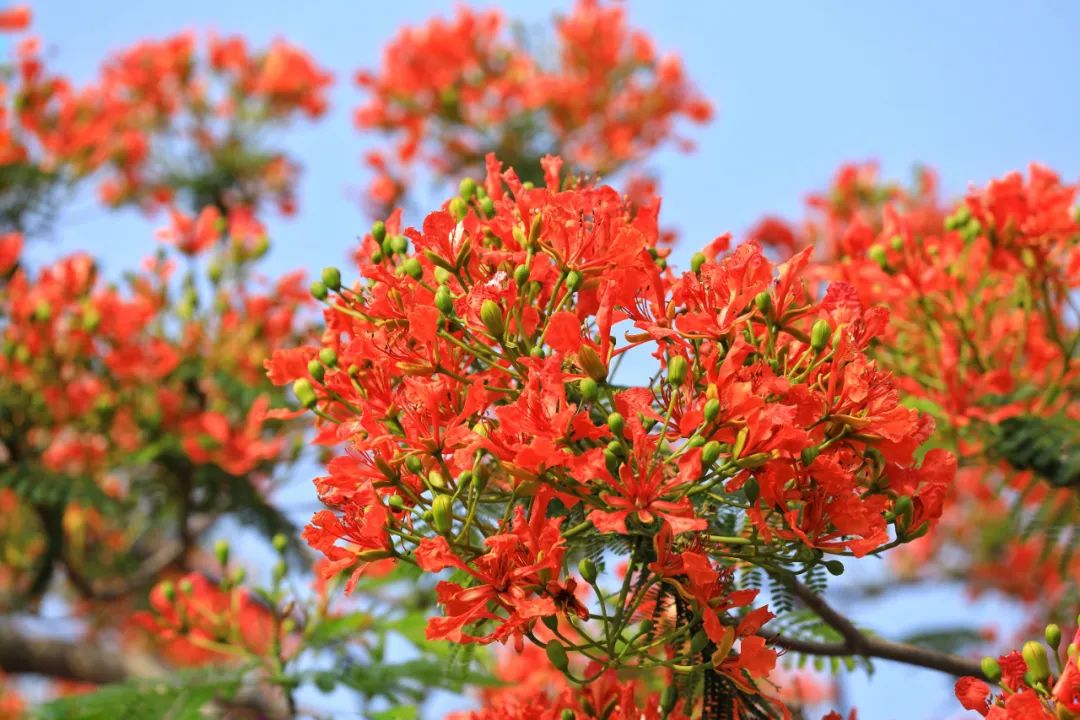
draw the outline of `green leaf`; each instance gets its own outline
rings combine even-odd
[[[419,717],[418,710],[415,706],[409,705],[370,713],[369,717],[373,720],[415,720]]]

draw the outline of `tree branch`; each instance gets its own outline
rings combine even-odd
[[[840,643],[831,643],[786,637],[777,633],[762,633],[776,646],[804,654],[835,657],[856,655],[868,658],[884,659],[943,672],[956,676],[971,676],[987,680],[978,661],[908,644],[872,637],[863,633],[848,619],[825,602],[824,598],[797,581],[793,581],[792,590],[797,597],[831,627],[837,631],[844,640]]]

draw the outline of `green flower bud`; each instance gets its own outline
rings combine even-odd
[[[271,540],[272,546],[279,554],[284,552],[288,544],[288,538],[282,533],[276,533]]]
[[[171,581],[164,581],[159,586],[160,589],[165,600],[171,603],[175,600],[176,587]]]
[[[578,351],[577,355],[579,364],[589,377],[598,382],[606,381],[608,372],[608,369],[596,351],[590,345],[582,345]]]
[[[442,267],[436,266],[434,269],[433,274],[437,284],[444,285],[448,283],[451,276],[451,272]]]
[[[834,576],[839,576],[843,574],[845,570],[844,564],[838,560],[829,560],[824,563],[827,571]]]
[[[448,495],[439,495],[433,501],[431,510],[432,514],[432,524],[435,531],[441,535],[445,535],[449,534],[452,528],[453,519],[452,498]]]
[[[313,281],[310,287],[311,295],[317,300],[321,301],[326,299],[328,295],[328,289],[321,281]]]
[[[322,348],[319,353],[319,359],[325,366],[333,368],[337,366],[337,353],[331,348]]]
[[[1062,633],[1060,627],[1056,624],[1051,623],[1047,625],[1044,631],[1044,636],[1048,644],[1055,650],[1059,647],[1062,637]]]
[[[317,359],[313,359],[308,363],[307,368],[309,373],[316,382],[322,383],[325,375],[325,368]]]
[[[218,539],[214,545],[214,553],[217,560],[220,565],[224,566],[228,564],[229,554],[229,543],[223,539]]]
[[[1040,643],[1036,641],[1027,641],[1022,648],[1022,656],[1029,670],[1037,681],[1044,681],[1050,676],[1050,670],[1048,656],[1044,646]]]
[[[598,394],[598,385],[596,381],[591,378],[585,378],[579,381],[578,387],[584,402],[591,402],[595,400]]]
[[[481,305],[480,316],[485,327],[492,336],[498,339],[502,338],[505,332],[505,322],[502,309],[496,301],[489,299],[485,299]]]
[[[576,720],[576,713],[572,709],[566,708],[561,711],[560,720]]]
[[[897,498],[894,504],[895,521],[899,530],[905,529],[910,525],[913,513],[913,503],[909,496],[905,495]]]
[[[480,208],[486,218],[492,218],[495,214],[495,208],[493,200],[489,197],[484,197],[479,201]]]
[[[821,352],[827,345],[832,333],[832,329],[828,321],[822,318],[815,321],[811,329],[811,348],[816,352]]]
[[[336,687],[336,678],[333,673],[326,671],[320,671],[315,674],[314,679],[314,684],[319,691],[325,694],[332,693]]]
[[[687,444],[690,448],[696,448],[701,447],[706,444],[705,438],[699,435],[693,435],[689,440]]]
[[[404,501],[402,497],[398,494],[394,494],[389,496],[388,500],[388,504],[392,509],[396,511],[400,511],[404,509]]]
[[[711,398],[705,404],[703,410],[704,419],[708,422],[713,422],[718,416],[721,406],[720,401],[716,398]]]
[[[895,251],[901,251],[904,245],[903,238],[899,235],[894,235],[890,240],[890,247]]]
[[[700,252],[695,252],[691,259],[691,269],[695,274],[700,272],[701,267],[706,263],[706,256]]]
[[[314,408],[317,401],[317,397],[309,380],[301,378],[294,382],[293,387],[293,391],[301,405],[309,409]]]
[[[193,593],[194,588],[192,582],[187,578],[183,578],[179,583],[179,588],[180,592],[186,595]]]
[[[476,194],[477,188],[477,184],[475,180],[469,177],[461,179],[459,186],[459,193],[462,198],[467,201],[472,199]]]
[[[341,288],[341,277],[339,269],[335,267],[326,267],[322,272],[321,278],[324,285],[330,290],[336,291]]]
[[[709,639],[707,635],[703,630],[698,630],[692,637],[690,643],[690,652],[691,656],[696,656],[702,652],[708,643]]]
[[[468,212],[468,203],[460,197],[455,197],[449,202],[448,210],[456,222],[461,222]]]
[[[870,247],[867,252],[868,258],[883,268],[888,265],[887,252],[884,246],[876,244]]]
[[[751,505],[756,504],[760,495],[760,487],[756,478],[750,477],[743,486],[744,494]]]
[[[448,285],[440,285],[437,289],[434,295],[434,302],[436,307],[443,315],[448,316],[452,315],[454,311],[454,302]]]
[[[423,269],[420,262],[417,258],[413,257],[405,261],[402,266],[403,273],[416,280],[419,280],[423,275]]]
[[[671,358],[668,363],[667,372],[667,377],[668,383],[674,386],[680,386],[685,380],[688,368],[688,363],[685,357],[678,355]]]
[[[422,468],[422,463],[419,457],[415,455],[410,455],[406,457],[405,464],[407,469],[414,474],[419,474]]]
[[[713,440],[705,444],[702,450],[702,454],[701,458],[703,466],[710,466],[716,462],[721,453],[721,444],[717,441]]]
[[[573,292],[579,289],[582,283],[583,279],[580,273],[576,271],[570,271],[565,278],[565,284],[569,291]]]
[[[607,419],[607,425],[611,432],[617,437],[622,437],[624,428],[624,418],[619,412],[612,412]]]
[[[515,283],[519,289],[524,287],[528,281],[530,276],[530,269],[528,265],[524,264],[520,264],[515,268],[513,276]]]
[[[764,314],[768,314],[772,306],[771,303],[771,294],[766,290],[756,295],[754,301],[757,308]]]
[[[372,223],[371,233],[375,242],[381,245],[385,238],[387,233],[384,221],[379,220]]]
[[[549,660],[556,669],[564,672],[568,669],[569,659],[565,648],[556,640],[552,639],[547,644],[546,649],[546,653]]]
[[[395,235],[389,239],[389,248],[393,254],[403,254],[407,252],[409,244],[408,243],[408,239],[403,235]]]
[[[437,489],[443,489],[447,487],[447,484],[445,479],[441,472],[437,470],[432,470],[428,475],[428,482],[431,487]]]
[[[1002,672],[999,663],[995,658],[987,656],[983,658],[980,663],[982,671],[988,681],[993,683],[997,683],[1001,680]]]
[[[579,572],[586,583],[594,584],[598,576],[598,570],[595,562],[590,558],[586,557],[581,560],[578,565]]]
[[[803,449],[800,454],[801,463],[805,466],[811,465],[820,453],[822,449],[818,446],[811,446]]]
[[[664,688],[660,697],[660,710],[665,715],[669,715],[674,708],[677,701],[677,687],[673,684],[669,683]]]

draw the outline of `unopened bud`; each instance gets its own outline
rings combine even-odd
[[[492,336],[498,339],[502,338],[505,331],[505,322],[502,310],[498,303],[490,299],[485,299],[481,305],[480,316],[485,327]]]
[[[576,714],[574,710],[567,708],[562,710],[560,716],[560,720],[576,720]]]
[[[844,564],[838,560],[829,560],[824,563],[827,571],[834,576],[839,576],[843,574],[845,570]]]
[[[887,266],[888,262],[887,256],[887,252],[884,246],[876,244],[870,247],[867,252],[868,257],[874,262],[883,268]]]
[[[336,291],[341,288],[341,278],[340,271],[335,267],[326,267],[322,272],[321,278],[324,285],[330,290]]]
[[[337,353],[331,348],[322,348],[319,353],[319,358],[320,362],[327,366],[332,368],[337,365]]]
[[[743,488],[744,494],[751,505],[756,504],[760,495],[760,487],[756,478],[750,477],[744,484]]]
[[[275,551],[279,553],[279,554],[284,552],[288,544],[288,538],[282,533],[276,533],[272,539],[272,545]]]
[[[1040,643],[1036,641],[1027,641],[1022,648],[1022,656],[1029,670],[1037,681],[1042,681],[1049,677],[1050,671],[1048,657],[1044,646]]]
[[[459,193],[462,199],[466,201],[471,200],[476,194],[477,186],[476,182],[473,178],[468,177],[461,179],[459,186]]]
[[[721,444],[717,441],[713,440],[705,444],[702,450],[702,457],[701,455],[702,464],[708,466],[714,464],[721,454]]]
[[[595,562],[590,558],[586,557],[579,562],[578,567],[580,573],[582,577],[587,583],[591,584],[595,582],[598,576],[598,570]]]
[[[999,663],[995,658],[987,656],[982,659],[980,664],[983,673],[989,682],[996,683],[1000,681],[1002,673]]]
[[[607,368],[596,351],[589,345],[583,345],[577,352],[579,364],[589,377],[598,382],[606,381],[608,372]]]
[[[328,295],[328,290],[325,284],[320,281],[313,281],[310,287],[310,293],[315,299],[321,301],[326,299]]]
[[[704,418],[706,422],[713,422],[717,417],[721,408],[720,401],[716,398],[710,398],[705,404],[703,410]]]
[[[301,405],[309,409],[314,408],[317,402],[317,398],[312,385],[306,378],[300,378],[293,383],[293,391]]]
[[[596,399],[598,392],[598,385],[596,381],[591,378],[583,378],[578,385],[579,391],[584,402],[591,402]]]
[[[468,212],[468,203],[460,197],[455,197],[449,202],[448,210],[456,222],[461,222]]]
[[[389,241],[389,248],[392,253],[400,255],[406,253],[409,247],[408,240],[404,235],[393,235]]]
[[[691,271],[697,274],[706,261],[705,254],[698,252],[691,257]]]
[[[617,437],[622,437],[624,428],[624,418],[619,412],[612,412],[607,419],[607,425],[611,432]]]
[[[828,321],[822,318],[817,320],[811,328],[811,348],[816,352],[821,352],[827,345],[832,333],[832,329]]]
[[[325,376],[325,368],[316,358],[309,361],[307,368],[309,373],[316,382],[322,383]]]
[[[764,314],[768,314],[772,306],[770,293],[766,290],[756,295],[754,301],[757,308]]]
[[[530,269],[528,265],[524,264],[520,264],[515,268],[513,276],[515,283],[519,289],[524,287],[528,281],[530,276]]]
[[[419,457],[415,455],[410,455],[406,457],[405,464],[407,469],[417,475],[422,469],[422,463]]]
[[[444,315],[448,316],[453,314],[454,310],[454,305],[452,296],[448,285],[440,285],[437,289],[434,295],[434,302],[437,309]]]
[[[417,258],[413,257],[405,261],[401,266],[402,272],[413,279],[418,280],[423,276],[423,267]]]
[[[913,503],[909,496],[905,495],[898,497],[894,504],[895,519],[898,529],[903,530],[910,526],[913,513]]]
[[[220,565],[224,566],[228,564],[229,554],[230,549],[227,541],[223,539],[218,539],[214,545],[214,553],[217,560]]]
[[[383,221],[379,220],[374,222],[372,225],[371,232],[373,238],[375,242],[381,245],[386,236],[386,227]]]
[[[495,214],[495,210],[494,201],[489,197],[484,197],[479,201],[480,208],[486,218],[492,218]]]
[[[1047,625],[1044,631],[1044,637],[1051,648],[1055,650],[1059,647],[1062,637],[1062,633],[1060,627],[1056,624],[1051,623]]]
[[[432,524],[435,531],[441,535],[445,535],[449,534],[452,528],[453,519],[452,504],[452,498],[448,495],[439,495],[433,501],[431,510],[432,514]]]
[[[667,374],[668,383],[674,386],[680,386],[685,380],[688,368],[688,363],[685,357],[678,355],[671,358],[668,363]]]
[[[171,603],[175,600],[176,589],[174,584],[170,581],[164,581],[159,586],[165,600]]]
[[[566,275],[565,283],[568,290],[572,292],[577,290],[580,288],[583,279],[580,273],[576,271],[571,271]]]
[[[660,706],[661,712],[667,715],[673,710],[677,700],[677,690],[675,684],[669,683],[664,688],[661,694],[660,701]]]

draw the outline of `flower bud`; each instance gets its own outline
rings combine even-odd
[[[904,239],[899,235],[894,235],[890,240],[890,246],[893,250],[898,252],[902,250],[904,245]]]
[[[394,235],[389,240],[389,248],[392,253],[397,254],[403,254],[407,252],[409,244],[408,243],[408,239],[402,235]]]
[[[821,451],[820,446],[810,446],[803,449],[800,454],[800,459],[803,466],[810,466],[816,459]]]
[[[420,262],[417,258],[413,257],[405,261],[401,266],[404,273],[415,280],[419,280],[423,275],[423,269]]]
[[[469,176],[461,180],[459,186],[459,192],[462,199],[466,201],[471,200],[476,195],[477,185],[475,180]]]
[[[766,290],[761,292],[756,295],[754,301],[757,308],[764,314],[768,314],[772,306],[770,293]]]
[[[220,565],[224,566],[228,564],[229,554],[229,543],[223,539],[218,539],[214,545],[214,553],[217,560]]]
[[[578,385],[583,402],[591,402],[595,400],[598,394],[598,386],[596,381],[591,378],[583,378]]]
[[[403,498],[399,494],[394,494],[389,496],[388,500],[388,504],[390,508],[396,511],[401,511],[405,507]]]
[[[316,382],[322,383],[325,375],[325,368],[317,359],[313,359],[308,362],[307,368],[309,373]]]
[[[547,644],[546,649],[546,653],[549,660],[556,669],[564,672],[568,669],[569,663],[569,659],[566,651],[559,641],[552,639]]]
[[[520,264],[515,268],[513,276],[515,283],[519,289],[524,287],[528,281],[530,276],[530,269],[528,265],[524,264]]]
[[[422,468],[422,463],[419,457],[415,455],[410,455],[406,457],[405,464],[407,469],[414,474],[418,474]]]
[[[319,359],[325,366],[333,368],[337,365],[337,353],[331,348],[322,348],[319,353]]]
[[[1027,641],[1022,648],[1022,656],[1029,670],[1037,681],[1043,681],[1050,676],[1050,670],[1048,658],[1046,651],[1043,645],[1036,641]]]
[[[705,404],[703,410],[704,419],[708,422],[713,422],[718,416],[721,406],[720,401],[716,398],[710,398]]]
[[[660,711],[666,716],[673,710],[677,700],[677,690],[674,684],[669,683],[664,688],[660,697]]]
[[[576,713],[571,709],[567,708],[562,710],[560,716],[560,720],[576,720]]]
[[[690,643],[690,652],[691,656],[695,656],[701,653],[708,643],[709,639],[707,635],[703,630],[700,630],[692,636]]]
[[[528,248],[535,248],[541,234],[543,225],[543,221],[541,213],[535,212],[532,217],[528,239]]]
[[[887,256],[887,252],[884,246],[877,244],[870,246],[867,252],[867,256],[874,262],[883,268],[887,266],[888,262]]]
[[[721,454],[721,444],[717,441],[713,440],[705,444],[702,450],[702,464],[706,466],[714,464]]]
[[[706,263],[706,256],[700,252],[696,252],[691,259],[691,269],[695,274],[700,272],[701,267]]]
[[[372,225],[371,232],[373,238],[375,242],[381,245],[386,236],[386,227],[383,221],[379,220],[374,222]]]
[[[170,581],[164,581],[159,586],[160,589],[165,600],[171,603],[175,600],[176,589],[174,584]]]
[[[480,316],[483,323],[488,332],[494,337],[498,339],[502,338],[505,332],[505,322],[502,309],[494,300],[489,299],[485,299],[481,305]]]
[[[433,501],[431,510],[432,514],[432,524],[435,531],[441,535],[446,535],[450,533],[453,521],[452,502],[452,498],[448,495],[439,495]]]
[[[288,544],[288,538],[282,533],[276,533],[272,539],[272,545],[276,552],[283,553]]]
[[[1052,649],[1057,650],[1060,644],[1062,637],[1061,628],[1056,624],[1051,623],[1047,625],[1044,631],[1044,637]]]
[[[908,528],[911,522],[913,511],[913,506],[911,498],[906,495],[898,497],[894,504],[895,521],[898,529],[902,530]]]
[[[594,584],[598,576],[598,570],[595,562],[590,558],[586,557],[581,560],[578,565],[579,572],[586,583]]]
[[[484,197],[479,201],[480,208],[486,218],[492,218],[495,214],[495,208],[493,200],[489,197]]]
[[[580,273],[576,271],[570,271],[565,278],[565,284],[569,291],[573,292],[579,289],[582,283],[583,279]]]
[[[305,378],[300,378],[293,383],[293,391],[301,405],[309,409],[314,408],[317,401],[316,395],[310,381]]]
[[[619,412],[612,412],[607,419],[607,425],[611,432],[617,437],[622,437],[624,428],[624,418]]]
[[[596,351],[589,345],[583,345],[577,353],[579,364],[589,377],[598,382],[606,381],[608,372],[607,368]]]
[[[983,673],[990,682],[995,683],[1000,681],[1002,673],[999,663],[995,658],[987,656],[982,659],[980,664]]]
[[[688,363],[685,357],[678,355],[671,358],[668,363],[667,372],[667,377],[668,383],[674,386],[680,386],[685,380],[688,367]]]
[[[455,197],[449,202],[448,210],[456,222],[461,222],[468,212],[468,205],[466,201],[459,197]]]
[[[743,488],[744,494],[751,505],[756,504],[760,495],[760,487],[756,478],[751,477],[744,483]]]
[[[315,299],[321,301],[326,299],[328,295],[328,290],[324,283],[317,281],[313,281],[310,287],[310,293]]]
[[[340,271],[335,267],[326,267],[322,272],[321,278],[324,285],[330,290],[336,291],[341,288],[341,278]]]
[[[193,584],[190,579],[184,577],[179,583],[179,589],[182,594],[187,595],[191,595],[194,590]]]
[[[454,310],[454,302],[448,285],[440,285],[437,289],[434,295],[434,303],[437,309],[444,315],[449,316],[453,314]]]
[[[827,345],[832,333],[832,329],[827,320],[823,319],[818,319],[811,328],[811,348],[816,352],[821,352]]]
[[[432,488],[440,490],[447,487],[446,481],[441,472],[437,470],[432,470],[428,475],[428,483]]]

